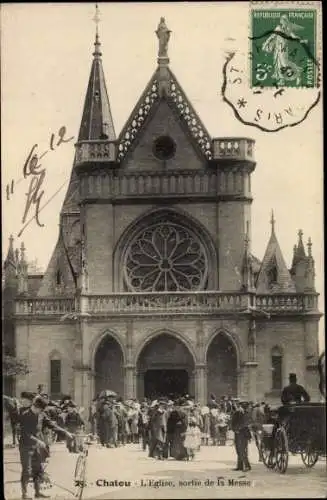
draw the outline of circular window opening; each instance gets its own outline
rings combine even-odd
[[[158,138],[157,138],[154,143],[153,152],[156,157],[161,160],[166,160],[170,159],[174,156],[176,149],[176,145],[174,141],[168,136],[163,136]]]

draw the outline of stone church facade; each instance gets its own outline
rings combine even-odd
[[[251,179],[256,167],[254,142],[251,138],[229,137],[211,138],[169,65],[166,40],[159,35],[166,25],[158,26],[159,50],[158,65],[120,134],[116,136],[102,64],[99,38],[97,33],[91,70],[69,187],[61,210],[58,240],[44,275],[29,274],[24,248],[15,251],[12,238],[4,267],[4,300],[5,335],[15,355],[29,364],[30,374],[16,378],[15,391],[32,390],[42,383],[53,398],[68,392],[84,407],[101,389],[110,388],[128,398],[187,392],[204,404],[209,394],[238,396],[244,399],[277,401],[291,371],[295,373],[314,399],[319,397],[317,375],[319,310],[310,240],[306,252],[300,231],[290,270],[286,265],[277,239],[273,215],[271,222],[271,236],[262,262],[253,256],[251,245]]]

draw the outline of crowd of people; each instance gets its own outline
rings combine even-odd
[[[92,401],[89,409],[79,408],[69,395],[63,396],[60,401],[51,401],[46,393],[22,392],[20,400],[4,396],[4,404],[12,429],[13,447],[18,439],[22,469],[21,481],[22,487],[22,498],[27,499],[27,484],[32,477],[34,485],[36,498],[48,497],[41,490],[41,485],[45,478],[46,463],[50,455],[50,446],[55,441],[65,441],[69,453],[77,453],[83,449],[82,436],[88,434],[91,439],[98,440],[101,447],[114,448],[131,443],[139,444],[141,449],[147,452],[150,458],[162,460],[170,458],[177,460],[192,460],[202,446],[225,446],[228,438],[233,439],[237,456],[236,470],[246,472],[251,470],[248,455],[248,443],[253,437],[258,450],[259,461],[261,461],[260,440],[261,432],[265,423],[273,423],[276,417],[269,406],[264,402],[250,402],[223,395],[218,401],[212,393],[207,404],[203,406],[188,395],[172,399],[165,397],[152,400],[145,398],[140,401],[136,399],[125,401],[114,392],[108,390],[101,393]],[[294,374],[290,374],[290,384],[282,390],[281,399],[284,404],[293,402],[309,401],[309,397],[303,387],[298,385]]]

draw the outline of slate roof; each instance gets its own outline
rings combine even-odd
[[[256,289],[257,293],[283,293],[296,292],[296,288],[286,264],[276,236],[274,228],[272,228],[272,231],[266,250],[256,282]],[[269,273],[273,267],[277,272],[277,278],[276,282],[272,283],[269,282]]]

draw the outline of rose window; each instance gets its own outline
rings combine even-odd
[[[183,227],[173,223],[159,223],[144,230],[136,236],[129,247],[125,259],[125,277],[128,287],[136,291],[181,291],[200,290],[205,288],[207,279],[207,260],[204,246],[196,235]]]

